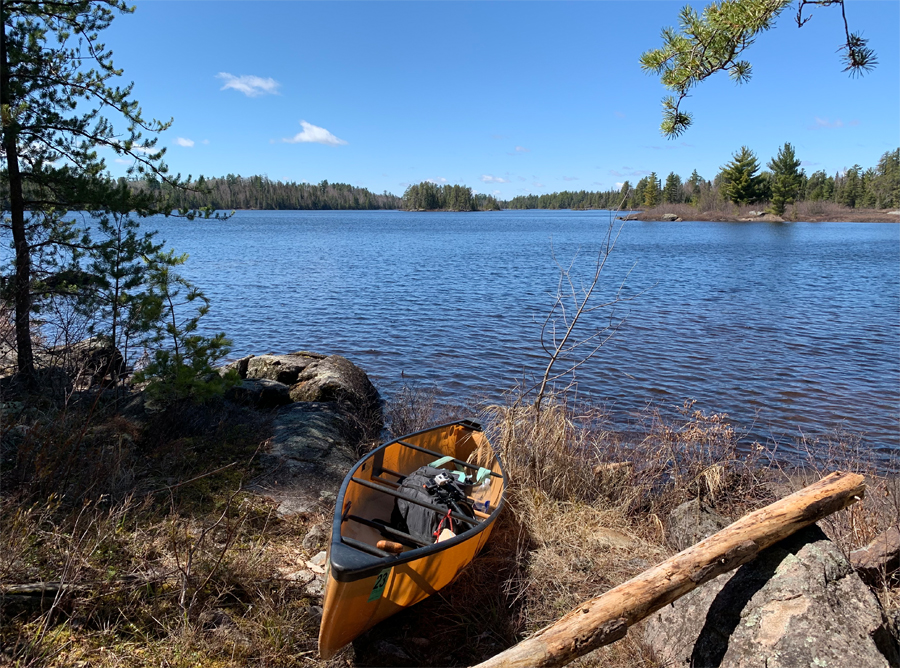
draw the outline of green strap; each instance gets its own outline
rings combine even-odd
[[[452,461],[453,461],[454,457],[450,456],[444,456],[430,463],[429,466],[436,468],[438,468]]]
[[[454,460],[454,457],[450,456],[444,456],[430,463],[429,466],[436,468],[438,468]],[[485,478],[491,474],[491,470],[479,466],[476,476],[476,482],[481,483]],[[466,475],[464,471],[452,471],[451,473],[456,473],[459,478],[460,482],[464,482]]]

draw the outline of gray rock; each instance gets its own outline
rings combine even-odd
[[[674,222],[678,220],[678,216],[675,214],[667,213],[669,214],[664,214],[660,217],[662,221],[670,222]]]
[[[255,356],[247,360],[246,379],[267,379],[290,385],[297,383],[300,375],[309,365],[326,357],[315,353],[298,352],[286,355],[265,355]]]
[[[698,499],[694,499],[680,505],[673,510],[669,516],[667,524],[668,539],[671,545],[680,551],[716,533],[731,523],[728,519],[724,518]]]
[[[667,666],[726,666],[736,668],[784,668],[825,666],[829,667],[886,668],[898,660],[896,644],[889,632],[878,600],[851,569],[849,563],[818,527],[812,526],[762,552],[756,559],[733,572],[722,575],[655,613],[645,622],[643,639]]]
[[[289,573],[284,576],[285,579],[302,585],[306,585],[315,580],[316,574],[309,570],[304,569]]]
[[[261,455],[260,462],[267,472],[255,485],[256,491],[278,502],[279,515],[306,514],[317,510],[329,512],[333,509],[334,497],[322,494],[336,494],[346,474],[358,458],[352,436],[351,418],[339,405],[301,402],[280,408],[273,421],[273,435],[267,452]]]
[[[269,379],[252,379],[243,381],[227,390],[225,394],[226,398],[237,403],[261,409],[267,409],[279,407],[291,403],[290,390],[287,385]]]
[[[295,401],[324,402],[339,402],[347,404],[357,411],[370,411],[378,406],[379,398],[377,391],[364,371],[342,356],[334,355],[318,360],[310,364],[300,373],[296,384],[291,387],[290,396]]]
[[[286,498],[280,499],[280,503],[276,509],[276,513],[280,517],[300,516],[309,514],[314,512],[318,506],[316,501],[304,496],[287,496]]]
[[[325,524],[320,524],[312,527],[307,533],[302,542],[303,548],[311,551],[323,546],[326,542],[330,535],[330,526]],[[323,497],[320,494],[320,499]]]
[[[246,379],[249,361],[255,355],[250,355],[231,362],[218,369],[218,372],[223,376],[228,372],[232,370],[236,371],[240,379]]]
[[[316,575],[315,579],[308,584],[306,586],[304,590],[305,595],[314,598],[320,598],[324,595],[325,579],[323,575]]]

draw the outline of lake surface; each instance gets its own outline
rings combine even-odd
[[[593,304],[613,297],[627,274],[623,295],[634,299],[591,314],[583,324],[582,337],[626,317],[615,334],[577,373],[578,396],[606,406],[618,420],[628,420],[650,404],[669,414],[689,398],[707,412],[726,412],[748,439],[789,444],[802,434],[813,438],[841,428],[860,436],[867,446],[884,452],[900,447],[900,224],[645,223],[628,222],[602,273]],[[405,383],[438,387],[449,401],[481,396],[496,400],[519,382],[539,380],[547,359],[540,346],[541,326],[551,308],[561,274],[554,259],[571,270],[576,287],[591,278],[611,218],[607,212],[513,211],[483,213],[309,212],[244,211],[224,222],[153,219],[143,223],[191,258],[182,272],[200,286],[213,303],[203,330],[224,331],[234,340],[233,356],[302,350],[343,354],[366,370],[386,396]]]

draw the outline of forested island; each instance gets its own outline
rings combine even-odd
[[[493,196],[475,193],[468,186],[460,185],[446,185],[440,186],[429,181],[423,181],[418,184],[410,185],[404,193],[402,200],[402,209],[410,211],[478,211],[501,210],[501,204]]]
[[[736,205],[763,204],[772,214],[783,215],[787,205],[805,202],[831,203],[852,209],[883,209],[900,207],[900,148],[884,153],[876,166],[863,169],[859,164],[831,176],[821,169],[807,176],[791,144],[786,143],[767,164],[768,170],[761,171],[758,158],[748,147],[741,147],[711,180],[706,180],[695,169],[686,180],[671,171],[663,182],[654,171],[642,178],[633,186],[626,180],[619,189],[600,192],[578,191],[565,191],[542,195],[523,195],[502,203],[504,209],[650,209],[665,204],[689,204],[702,213],[726,212]]]

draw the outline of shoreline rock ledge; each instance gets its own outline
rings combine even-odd
[[[383,423],[380,395],[364,371],[344,357],[301,351],[284,355],[271,354],[245,357],[222,367],[220,373],[235,369],[242,381],[226,393],[228,400],[262,409],[274,409],[273,434],[266,451],[259,456],[265,472],[255,480],[252,490],[278,503],[277,513],[282,516],[328,511],[332,507],[343,478],[359,458],[358,445],[379,432]]]
[[[897,644],[878,599],[853,570],[845,557],[817,526],[813,525],[763,551],[756,559],[733,572],[724,574],[655,613],[643,623],[643,640],[667,666],[728,666],[734,668],[776,668],[853,666],[857,668],[886,668],[900,663]]]

